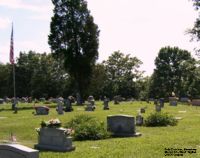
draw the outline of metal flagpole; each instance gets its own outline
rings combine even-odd
[[[14,95],[14,99],[16,99],[16,93],[15,80],[15,64],[13,64],[13,85]]]

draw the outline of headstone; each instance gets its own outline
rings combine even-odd
[[[40,128],[40,130],[38,136],[38,144],[34,147],[40,150],[60,151],[63,152],[67,151],[71,151],[75,149],[75,148],[72,144],[72,139],[71,137],[67,135],[66,130],[65,128],[50,128],[44,127],[46,128]]]
[[[95,107],[95,100],[93,96],[89,96],[88,98],[88,102],[93,106]]]
[[[109,100],[107,97],[104,97],[104,108],[102,109],[107,110],[109,110],[109,104],[108,106]]]
[[[0,104],[3,104],[4,103],[4,99],[1,99],[0,97]]]
[[[39,158],[39,151],[37,150],[35,150],[25,146],[17,144],[0,144],[0,158]]]
[[[107,127],[108,131],[110,131],[111,132],[113,136],[118,136],[125,137],[134,136],[138,136],[142,135],[140,133],[136,133],[135,126],[135,120],[133,116],[125,115],[111,115],[107,116]]]
[[[155,108],[156,112],[161,112],[161,106],[157,104],[156,103]]]
[[[120,100],[120,96],[114,96],[113,100],[114,98],[114,104],[119,104]]]
[[[176,97],[169,97],[169,102],[171,106],[177,106],[177,104],[178,98]]]
[[[165,107],[164,106],[164,98],[160,98],[159,101],[161,108]]]
[[[63,97],[62,99],[61,97],[57,99],[57,108],[56,109],[57,113],[61,115],[62,114],[64,114],[63,109],[63,101],[62,103]]]
[[[141,108],[140,111],[140,113],[145,113],[145,108]]]
[[[88,99],[88,103],[85,109],[85,111],[94,111],[95,109],[95,101],[93,96],[89,96]]]
[[[39,98],[40,103],[41,102],[45,102],[47,100],[44,98]]]
[[[13,98],[12,101],[12,110],[15,112],[13,113],[17,113],[18,107],[17,109],[18,100],[15,98]]]
[[[37,115],[48,115],[49,113],[49,108],[46,106],[37,106],[36,108],[35,106],[36,114]]]
[[[143,125],[143,117],[140,115],[142,114],[138,114],[136,117],[136,125],[140,125],[139,126]]]
[[[65,109],[64,110],[65,112],[69,112],[73,111],[73,110],[70,98],[68,98],[64,100],[64,105]]]
[[[192,105],[195,106],[200,106],[200,99],[192,99]]]
[[[85,111],[94,111],[95,109],[95,107],[90,103],[88,103],[85,109]]]

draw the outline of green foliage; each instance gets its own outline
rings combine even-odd
[[[87,88],[90,80],[92,69],[98,57],[98,50],[99,40],[98,42],[99,33],[98,26],[94,22],[93,18],[90,14],[90,12],[87,8],[87,2],[84,0],[65,0],[61,1],[55,0],[51,0],[54,5],[54,14],[52,18],[51,25],[51,30],[48,42],[51,47],[52,52],[57,59],[64,61],[64,66],[66,70],[69,74],[74,80],[74,88],[76,92],[81,96]],[[77,101],[80,102],[80,98],[77,98]]]
[[[155,67],[154,72],[151,79],[152,79],[150,89],[150,97],[169,97],[171,94],[171,92],[175,92],[175,94],[182,97],[183,96],[187,96],[191,95],[190,87],[192,82],[194,78],[194,72],[196,68],[195,65],[196,64],[195,60],[188,51],[179,49],[178,47],[165,47],[160,49],[159,53],[155,60],[155,64],[156,68]]]
[[[142,72],[138,70],[140,66],[143,63],[136,57],[131,57],[130,54],[126,55],[125,55],[119,51],[115,51],[111,56],[110,55],[108,60],[103,62],[106,71],[107,79],[105,83],[105,90],[103,90],[111,93],[105,95],[110,96],[112,97],[116,95],[120,95],[123,97],[130,97],[133,95],[135,98],[136,94],[136,88],[134,80],[136,80],[141,77],[142,73]]]
[[[195,23],[194,21],[194,25],[193,28],[188,30],[188,34],[189,32],[192,36],[192,40],[200,41],[200,14],[198,14],[198,18],[197,16]],[[200,6],[200,0],[192,0],[193,2],[193,4],[196,10],[199,12]],[[200,48],[196,48],[197,54],[199,58],[200,56]]]
[[[145,120],[145,125],[148,126],[152,127],[159,126],[166,126],[170,125],[173,126],[177,125],[178,121],[172,116],[166,113],[156,112],[155,113],[151,113]]]
[[[73,135],[75,140],[96,140],[108,138],[110,136],[106,129],[105,128],[105,124],[103,122],[99,122],[96,118],[86,115],[78,115],[69,122],[66,124],[67,128],[71,128],[75,131]]]

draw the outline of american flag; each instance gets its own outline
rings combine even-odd
[[[14,64],[14,48],[13,35],[13,24],[12,27],[11,35],[10,48],[10,63],[13,64]]]

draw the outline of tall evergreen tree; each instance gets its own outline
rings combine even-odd
[[[66,70],[73,79],[74,77],[75,85],[74,84],[76,94],[80,97],[77,98],[78,104],[81,104],[80,96],[83,96],[85,90],[86,90],[90,80],[92,69],[98,57],[98,50],[99,40],[98,42],[99,33],[98,26],[94,23],[93,18],[90,14],[90,12],[87,8],[87,2],[84,0],[51,0],[54,5],[54,11],[53,9],[54,14],[52,18],[49,39],[48,41],[52,52],[56,58],[64,60],[64,66]]]

